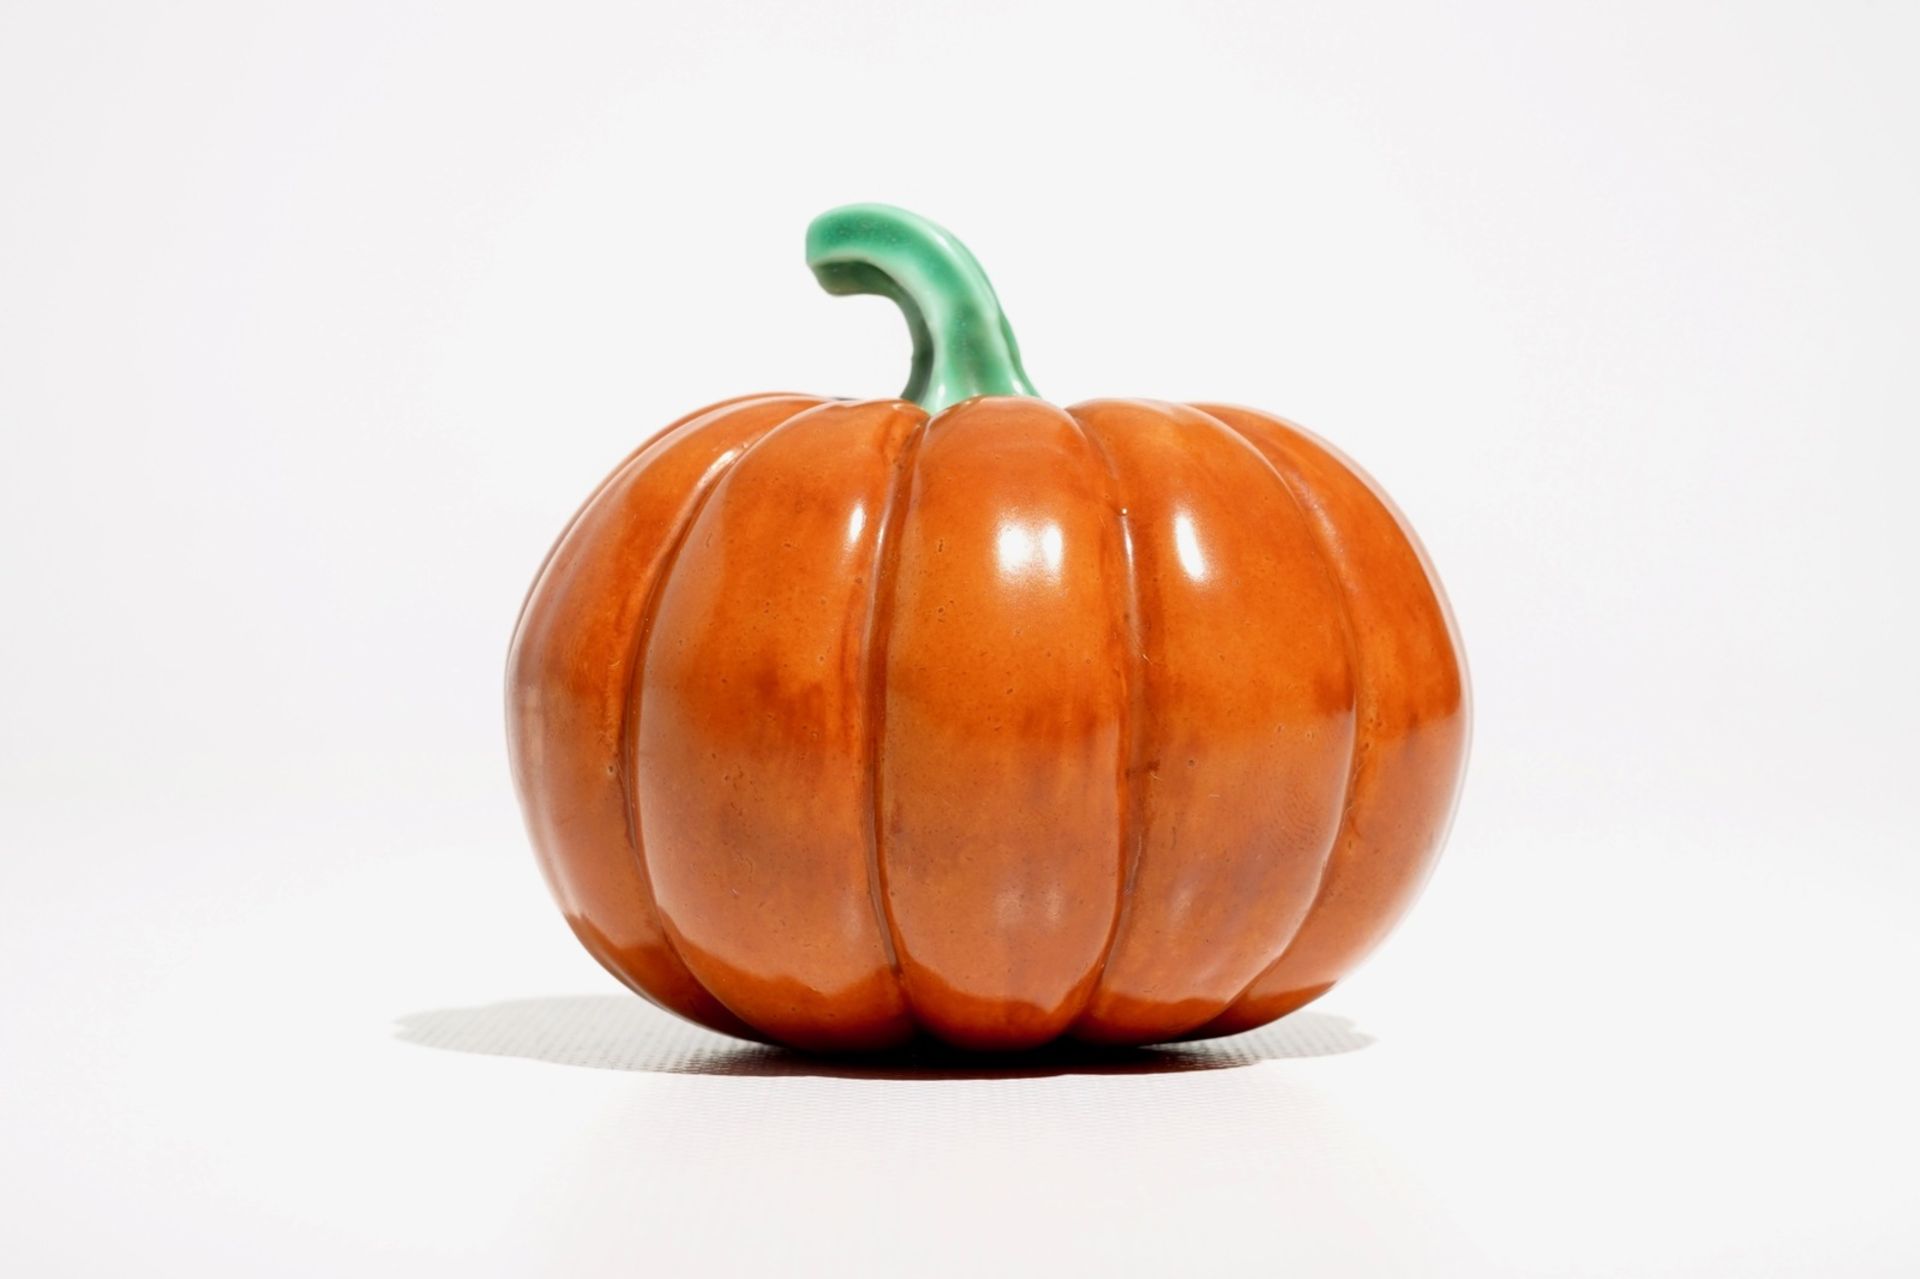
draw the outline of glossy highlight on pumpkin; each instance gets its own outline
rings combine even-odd
[[[1013,1051],[1062,1037],[1126,1045],[1237,1032],[1282,1016],[1323,993],[1378,942],[1411,901],[1436,856],[1460,781],[1468,723],[1464,668],[1446,605],[1416,540],[1376,487],[1330,448],[1281,418],[1225,406],[1101,399],[1061,409],[1031,395],[979,394],[930,411],[904,398],[860,401],[773,394],[728,401],[675,423],[616,469],[562,535],[530,592],[509,658],[509,719],[514,775],[543,870],[575,934],[611,972],[657,1004],[721,1031],[821,1051],[881,1050],[926,1034],[966,1048]],[[990,290],[966,323],[1008,333],[986,359],[925,360],[960,373],[909,382],[947,394],[1019,357]],[[908,315],[917,343],[951,340],[938,298]],[[931,249],[862,205],[863,225]],[[904,290],[896,277],[862,276],[870,291]]]

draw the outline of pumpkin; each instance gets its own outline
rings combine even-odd
[[[912,377],[900,398],[863,400],[765,393],[719,403],[673,423],[619,465],[565,530],[531,588],[511,648],[508,690],[511,765],[539,862],[578,940],[621,981],[666,1009],[728,1034],[825,1052],[886,1049],[926,1035],[969,1050],[1028,1049],[1062,1037],[1125,1046],[1238,1032],[1283,1016],[1322,994],[1380,940],[1409,904],[1435,859],[1462,776],[1468,709],[1461,651],[1440,587],[1413,535],[1377,487],[1330,447],[1285,420],[1244,408],[1112,398],[1061,409],[1036,396],[994,292],[973,256],[944,230],[903,210],[865,204],[828,212],[809,228],[808,262],[829,293],[880,293],[902,306],[913,338]]]

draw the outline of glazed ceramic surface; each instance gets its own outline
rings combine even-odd
[[[773,393],[724,402],[673,424],[615,469],[565,531],[533,585],[509,658],[509,725],[515,778],[541,864],[575,934],[613,974],[656,1003],[717,1030],[822,1051],[880,1049],[926,1033],[965,1048],[1020,1050],[1064,1036],[1125,1045],[1231,1033],[1279,1018],[1322,994],[1377,943],[1409,904],[1436,856],[1462,775],[1468,712],[1461,652],[1438,583],[1412,534],[1377,487],[1328,446],[1282,419],[1243,408],[1105,399],[1059,408],[1036,397],[979,265],[945,232],[898,210],[858,205],[815,223],[808,256],[829,290],[882,293],[902,303],[915,339],[914,374],[902,398],[856,401]]]

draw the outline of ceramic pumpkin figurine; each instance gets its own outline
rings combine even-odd
[[[912,377],[899,398],[854,401],[795,394],[751,395],[698,411],[665,429],[613,471],[562,535],[532,587],[511,648],[508,708],[513,769],[534,846],[577,937],[620,980],[658,1004],[717,1031],[819,1051],[879,1050],[926,1034],[965,1048],[1013,1051],[1060,1038],[1126,1045],[1227,1034],[1264,1024],[1312,1001],[1360,960],[1404,911],[1436,857],[1462,775],[1468,712],[1460,647],[1438,584],[1412,534],[1373,484],[1329,447],[1279,418],[1241,408],[1114,399],[1059,408],[1037,397],[993,291],[973,256],[944,230],[897,208],[855,205],[825,214],[808,231],[808,262],[829,293],[880,293],[901,305],[913,336]]]

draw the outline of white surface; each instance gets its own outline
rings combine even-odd
[[[0,582],[0,1267],[14,1274],[173,1273],[1011,1273],[1912,1274],[1916,1269],[1914,942],[1914,352],[1920,349],[1920,38],[1906,6],[775,5],[95,7],[45,2],[0,10]],[[1296,1022],[1193,1057],[949,1078],[849,1071],[729,1047],[623,1000],[565,935],[527,856],[504,774],[498,683],[507,630],[532,569],[578,499],[639,436],[701,402],[760,388],[891,394],[907,345],[887,307],[821,296],[798,259],[806,219],[845,199],[893,199],[956,227],[992,271],[1043,392],[1239,399],[1300,418],[1363,461],[1414,519],[1450,586],[1476,675],[1476,755],[1448,857],[1420,909],[1370,967]]]

